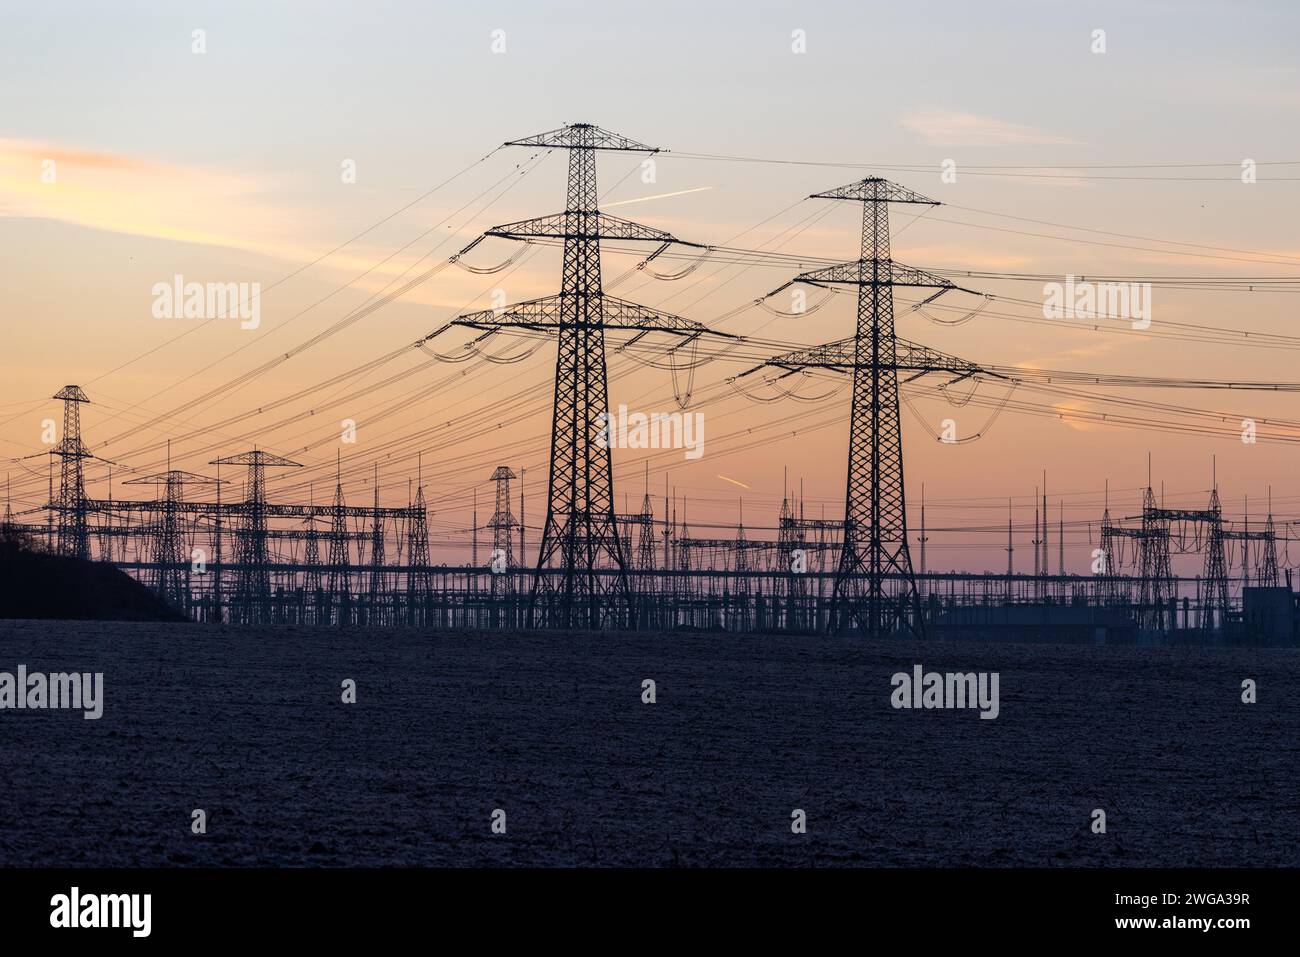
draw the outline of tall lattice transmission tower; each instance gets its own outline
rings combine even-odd
[[[50,453],[60,459],[60,480],[58,498],[51,504],[58,516],[57,551],[61,554],[83,559],[89,558],[89,541],[83,461],[92,455],[82,442],[80,432],[80,404],[91,402],[85,392],[78,385],[67,385],[52,397],[63,401],[63,425],[59,440]]]
[[[218,480],[198,474],[169,468],[166,472],[126,481],[126,485],[151,485],[161,489],[163,497],[156,500],[150,533],[152,562],[151,583],[156,592],[175,608],[187,612],[192,598],[190,593],[192,557],[186,546],[184,505],[184,487],[188,485],[210,486],[218,484]]]
[[[350,556],[346,504],[341,482],[341,476],[336,473],[336,485],[330,513],[330,524],[328,534],[328,559],[327,596],[337,624],[342,625],[349,624],[352,611],[352,577],[350,569]]]
[[[428,607],[432,591],[432,574],[429,568],[430,557],[426,499],[424,495],[422,482],[417,482],[415,498],[410,510],[407,528],[407,549],[410,568],[406,579],[407,593],[408,623],[412,625],[427,625]]]
[[[894,263],[891,258],[888,207],[890,203],[939,205],[934,201],[880,178],[871,178],[817,194],[813,197],[853,201],[863,204],[859,261],[804,275],[807,280],[857,285],[856,347],[843,544],[834,585],[830,617],[832,629],[854,620],[870,636],[885,634],[902,625],[921,632],[920,602],[907,540],[901,427],[896,362],[893,291],[895,285],[951,288],[952,284]],[[889,594],[886,579],[891,574],[900,576],[894,597]]]
[[[504,465],[496,468],[490,477],[495,485],[495,510],[487,526],[493,532],[493,558],[494,572],[499,559],[504,571],[510,571],[516,567],[513,544],[513,530],[519,524],[511,512],[510,481],[518,477],[509,467]],[[493,590],[497,590],[496,578],[501,575],[494,575]]]
[[[238,567],[232,605],[232,618],[236,623],[249,624],[268,623],[271,618],[271,593],[267,525],[267,505],[265,489],[265,468],[270,467],[301,467],[300,463],[264,451],[255,450],[215,460],[210,464],[247,465],[247,477],[244,501],[234,508],[241,520],[236,530],[236,562]]]
[[[657,332],[677,338],[679,345],[710,333],[703,325],[605,294],[601,280],[600,243],[602,239],[692,246],[663,231],[599,212],[595,156],[602,150],[654,154],[658,150],[591,124],[574,124],[504,145],[568,150],[568,175],[565,211],[561,213],[489,229],[483,236],[564,245],[560,294],[459,317],[420,341],[426,341],[453,327],[495,332],[554,333],[558,344],[551,437],[547,508],[529,602],[530,625],[561,628],[597,628],[627,625],[633,608],[625,550],[616,525],[610,447],[603,439],[608,403],[605,339],[608,330],[627,330],[641,337]]]
[[[736,377],[740,378],[767,367],[785,370],[779,378],[814,369],[832,370],[852,375],[852,399],[843,539],[832,592],[828,627],[831,632],[856,625],[865,636],[877,637],[904,630],[919,634],[923,631],[921,606],[907,538],[898,373],[951,373],[955,380],[976,376],[1003,378],[966,361],[895,337],[893,289],[903,287],[935,290],[922,305],[959,286],[941,278],[891,259],[888,208],[891,203],[934,205],[940,204],[892,182],[874,176],[809,197],[857,202],[863,204],[859,259],[803,273],[780,289],[797,282],[827,288],[856,287],[856,329],[852,338],[779,356]]]

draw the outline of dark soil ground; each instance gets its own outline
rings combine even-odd
[[[1300,650],[1098,647],[691,635],[462,634],[153,624],[0,621],[0,671],[103,671],[104,718],[87,722],[79,712],[0,710],[0,865],[973,865],[1300,866]],[[1000,717],[981,721],[977,711],[893,710],[889,677],[917,663],[928,669],[1000,672]],[[1241,703],[1241,681],[1257,680],[1259,703]],[[207,835],[189,830],[194,808],[208,812]],[[1089,831],[1094,808],[1107,811],[1107,834]],[[341,703],[341,681],[357,681],[357,704]],[[791,812],[806,811],[807,834],[791,834]],[[491,834],[491,814],[506,811],[507,834]],[[641,703],[645,678],[657,683],[657,704]]]

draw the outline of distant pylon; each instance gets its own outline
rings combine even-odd
[[[1225,544],[1221,505],[1216,484],[1212,489],[1207,511],[1210,516],[1203,578],[1205,591],[1202,603],[1202,619],[1206,626],[1211,628],[1224,626],[1229,605]]]
[[[492,530],[492,549],[489,565],[490,575],[489,579],[492,599],[491,614],[492,627],[501,627],[504,615],[513,615],[513,610],[509,611],[503,607],[503,600],[515,592],[515,580],[514,571],[516,566],[513,542],[513,531],[517,523],[511,511],[511,496],[510,481],[518,476],[508,467],[503,465],[497,467],[489,478],[495,484],[495,507],[486,527]]]
[[[327,591],[330,607],[334,610],[335,622],[340,625],[350,624],[352,590],[346,506],[340,476],[336,471],[336,487],[332,503],[330,528],[328,534],[329,545]]]
[[[1271,488],[1270,486],[1268,512],[1264,532],[1262,556],[1259,562],[1257,577],[1258,584],[1263,587],[1277,587],[1279,575],[1276,548],[1276,528],[1271,507]]]
[[[1153,488],[1150,481],[1144,492],[1141,535],[1139,543],[1140,585],[1140,598],[1142,623],[1146,628],[1159,631],[1165,629],[1168,596],[1173,593],[1174,586],[1170,553],[1170,521],[1164,510],[1157,506]],[[1212,526],[1218,525],[1217,521],[1210,521]]]
[[[255,450],[215,460],[210,464],[234,464],[247,466],[247,481],[244,501],[238,508],[242,521],[236,532],[236,560],[238,567],[235,590],[232,600],[232,617],[237,624],[267,624],[271,619],[271,600],[265,486],[265,468],[270,467],[302,467],[299,463],[264,451]]]
[[[743,498],[740,503],[738,514],[739,518],[734,543],[734,553],[733,568],[735,575],[732,595],[748,597],[750,590],[750,583],[748,574],[750,567],[748,552],[748,542],[743,521]]]
[[[219,481],[202,475],[168,468],[167,472],[131,480],[124,483],[153,485],[162,489],[164,495],[156,504],[151,532],[151,558],[154,566],[151,583],[160,596],[178,610],[187,612],[190,604],[191,556],[186,553],[181,507],[184,499],[183,490],[185,485],[215,485]]]
[[[51,503],[58,516],[57,551],[61,554],[83,559],[89,558],[89,542],[83,460],[92,455],[81,441],[79,405],[90,401],[85,392],[77,385],[67,385],[52,397],[63,401],[63,428],[59,440],[50,452],[60,459],[60,483],[57,501]]]
[[[311,509],[304,523],[306,527],[304,550],[304,563],[306,567],[303,595],[305,606],[311,609],[311,623],[316,624],[324,624],[328,613],[324,600],[325,595],[319,545],[319,535],[316,525],[313,488],[311,492]]]
[[[502,571],[512,571],[516,566],[513,544],[513,529],[518,525],[511,511],[510,482],[518,476],[508,467],[503,465],[496,468],[489,479],[495,483],[495,509],[487,527],[493,531],[493,591],[498,591],[498,562]]]
[[[787,487],[784,491],[778,521],[778,552],[781,576],[778,580],[784,592],[784,627],[788,630],[802,629],[807,625],[804,616],[808,590],[807,586],[808,554],[805,538],[805,531],[796,518]]]
[[[429,568],[430,562],[427,516],[427,507],[422,484],[417,480],[415,499],[408,522],[408,560],[410,567],[407,578],[408,623],[412,625],[427,625],[428,602],[432,591],[432,574]]]
[[[643,574],[641,591],[644,595],[651,590],[653,579],[649,573],[655,569],[655,540],[653,507],[648,484],[648,465],[647,463],[646,486],[639,518],[639,528],[636,569]]]

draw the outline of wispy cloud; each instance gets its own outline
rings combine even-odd
[[[959,111],[914,111],[903,118],[900,125],[918,135],[929,144],[949,146],[1048,145],[1074,145],[1077,141],[1070,138],[990,117],[961,112]]]
[[[38,141],[0,139],[0,215],[49,219],[115,232],[246,250],[293,261],[312,258],[312,250],[302,247],[286,234],[283,222],[302,222],[266,200],[269,184],[253,177]]]

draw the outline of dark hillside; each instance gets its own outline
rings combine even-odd
[[[0,539],[0,619],[69,619],[135,621],[181,621],[185,619],[136,580],[111,565],[48,554],[28,546],[20,540]]]

